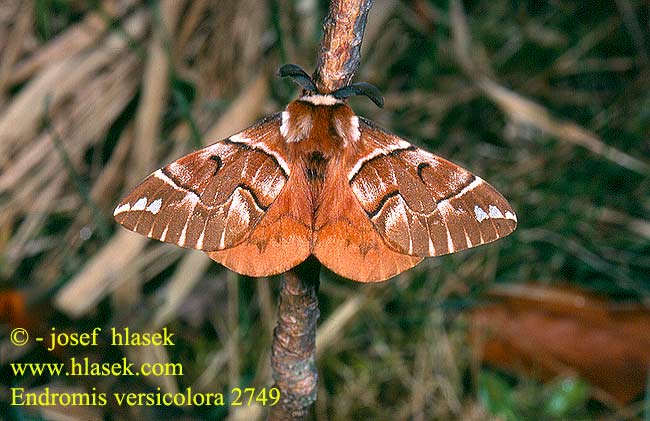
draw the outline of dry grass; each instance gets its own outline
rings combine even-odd
[[[279,110],[295,95],[295,87],[272,76],[278,65],[291,61],[312,69],[324,10],[318,2],[196,1],[143,2],[132,0],[5,2],[0,2],[0,279],[2,291],[22,291],[37,329],[81,332],[97,327],[167,328],[176,334],[177,346],[134,351],[106,346],[51,354],[36,346],[17,349],[8,343],[9,324],[0,325],[0,361],[3,379],[0,418],[85,419],[89,418],[252,419],[263,413],[259,408],[217,408],[105,407],[41,410],[8,406],[8,387],[102,390],[106,392],[168,390],[226,391],[233,387],[270,386],[269,354],[278,279],[247,279],[233,275],[198,253],[151,241],[114,226],[110,215],[116,202],[146,174],[189,151],[236,132],[263,115]],[[359,79],[379,85],[387,99],[384,111],[361,98],[351,100],[356,112],[470,169],[497,187],[519,212],[520,226],[514,234],[496,244],[431,261],[380,285],[357,285],[326,272],[321,283],[321,321],[318,337],[320,386],[315,412],[317,419],[485,419],[493,409],[483,400],[482,370],[467,350],[465,308],[483,300],[481,293],[489,284],[566,281],[650,305],[650,140],[649,6],[625,0],[606,5],[575,2],[515,6],[507,1],[479,2],[464,10],[461,2],[381,0],[370,14]],[[8,366],[11,361],[56,361],[87,354],[99,360],[167,361],[182,362],[186,372],[182,377],[135,379],[116,377],[99,378],[13,377]],[[538,413],[549,386],[506,378],[515,399],[508,410],[521,416]],[[583,402],[569,416],[637,419],[650,413],[650,403],[636,403],[624,409]]]

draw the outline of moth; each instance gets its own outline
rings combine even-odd
[[[484,180],[459,166],[421,149],[378,127],[371,121],[355,114],[345,101],[353,95],[366,95],[380,107],[384,101],[376,87],[366,83],[354,83],[332,93],[320,93],[309,75],[296,65],[284,65],[278,75],[290,77],[303,88],[302,94],[282,111],[264,118],[245,130],[185,156],[154,172],[124,198],[114,210],[115,220],[128,229],[157,240],[203,251],[211,258],[238,273],[255,277],[274,275],[289,270],[313,255],[326,267],[341,276],[359,282],[383,281],[416,265],[425,257],[443,255],[494,241],[511,233],[516,227],[517,217],[506,199]]]

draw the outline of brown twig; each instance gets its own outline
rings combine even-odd
[[[312,256],[300,265],[285,274],[281,286],[277,326],[274,331],[271,358],[275,387],[280,388],[281,398],[280,403],[272,407],[269,414],[269,420],[304,420],[316,399],[317,385],[317,372],[315,360],[316,326],[319,315],[317,295],[321,264]],[[373,0],[332,0],[327,17],[324,22],[324,33],[319,52],[318,63],[313,78],[320,92],[328,93],[348,85],[359,66],[361,45],[368,14]]]
[[[269,420],[300,420],[305,418],[312,403],[316,401],[317,372],[315,361],[316,324],[319,314],[317,295],[319,281],[320,263],[312,257],[284,275],[281,287],[278,315],[278,323],[274,331],[271,356],[271,363],[276,387],[280,389],[281,399],[280,403],[272,408],[269,416]]]
[[[314,82],[321,93],[329,93],[348,85],[359,67],[361,46],[368,14],[373,2],[372,0],[332,0],[327,17],[325,18],[323,39],[320,47],[317,68],[313,76]]]

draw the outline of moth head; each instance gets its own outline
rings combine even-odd
[[[278,76],[283,77],[290,77],[296,83],[303,88],[303,93],[301,99],[307,100],[319,105],[333,105],[337,103],[341,103],[348,98],[357,95],[365,95],[379,107],[383,109],[384,100],[378,88],[371,84],[364,82],[357,82],[344,87],[330,93],[321,93],[316,86],[313,80],[300,66],[293,64],[284,64],[278,71]]]

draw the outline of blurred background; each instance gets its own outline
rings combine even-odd
[[[387,106],[380,110],[364,97],[350,99],[355,111],[399,135],[465,167],[490,182],[512,203],[520,220],[513,235],[489,245],[425,262],[383,284],[359,285],[325,271],[321,276],[318,344],[319,391],[313,417],[323,420],[376,419],[406,420],[457,419],[650,419],[650,8],[647,2],[629,0],[524,2],[490,1],[377,0],[369,16],[357,81],[371,82],[383,91]],[[26,392],[173,393],[186,390],[228,393],[234,387],[270,387],[269,355],[280,278],[256,279],[239,276],[212,262],[204,254],[153,241],[118,227],[111,219],[116,202],[146,175],[184,154],[225,137],[282,108],[297,95],[296,86],[273,75],[282,63],[297,63],[312,72],[328,2],[319,0],[275,1],[2,0],[0,8],[0,419],[260,419],[265,413],[260,406],[120,406],[112,399],[99,406],[11,406],[11,388],[24,388]],[[151,377],[15,375],[12,362],[67,362],[73,357],[98,362],[181,363],[184,376]],[[48,348],[32,340],[22,348],[10,344],[10,331],[25,327],[32,338],[56,332],[87,332],[103,328],[97,346]],[[174,332],[174,347],[109,347],[111,327]]]

